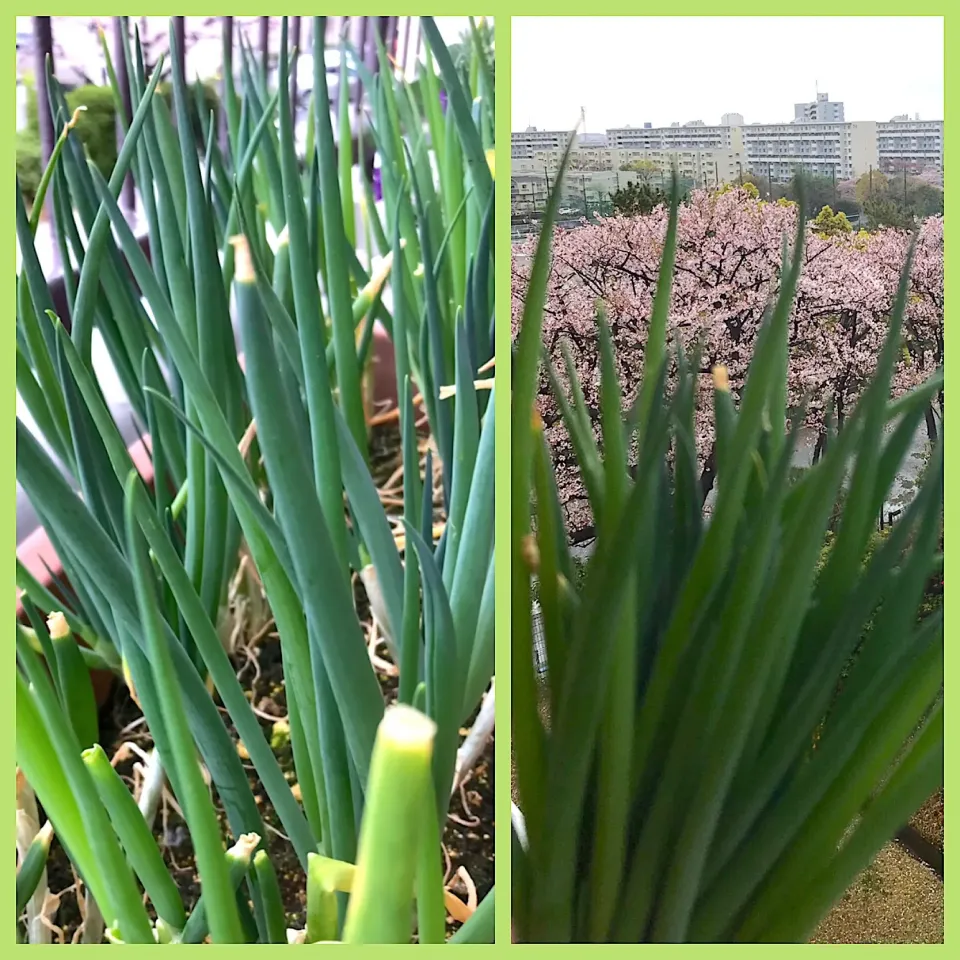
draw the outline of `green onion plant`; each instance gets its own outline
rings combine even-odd
[[[512,645],[513,743],[519,800],[513,834],[513,919],[516,938],[524,942],[804,942],[860,872],[943,780],[943,612],[916,622],[927,579],[942,566],[943,447],[938,443],[916,496],[879,550],[870,550],[877,515],[921,421],[926,401],[942,384],[942,370],[913,392],[891,402],[891,378],[899,349],[911,262],[908,257],[873,380],[819,462],[795,481],[790,469],[803,413],[786,407],[787,327],[802,261],[803,222],[784,251],[779,294],[766,316],[743,389],[735,401],[722,368],[714,370],[713,415],[717,441],[718,496],[708,517],[698,492],[694,420],[699,353],[669,348],[665,337],[674,260],[678,197],[674,189],[638,397],[624,412],[604,310],[598,307],[602,386],[601,444],[594,438],[574,372],[566,388],[548,367],[597,522],[597,540],[579,586],[567,544],[550,455],[533,401],[541,369],[541,326],[558,189],[551,196],[532,267],[515,353],[512,432]],[[548,660],[546,682],[534,677],[531,590],[536,579]],[[847,492],[842,518],[822,573],[817,573],[829,520],[842,486]]]
[[[305,156],[295,141],[288,82],[299,52],[289,48],[284,17],[276,90],[242,39],[237,85],[232,50],[225,48],[225,144],[196,87],[186,85],[171,29],[173,109],[155,94],[163,62],[148,77],[138,36],[123,47],[133,111],[109,183],[89,161],[69,128],[63,89],[48,69],[49,110],[64,134],[47,171],[61,260],[80,269],[64,277],[71,329],[59,319],[35,246],[36,227],[17,188],[17,388],[36,429],[17,421],[17,475],[58,554],[64,577],[46,586],[18,561],[18,585],[27,622],[17,624],[17,763],[104,920],[110,942],[410,942],[444,942],[446,916],[440,843],[454,777],[460,729],[476,710],[493,675],[494,427],[490,368],[493,362],[493,180],[494,78],[492,26],[475,23],[472,70],[458,72],[431,18],[422,21],[427,53],[415,84],[400,76],[380,44],[378,72],[359,68],[365,103],[361,135],[372,137],[383,183],[379,201],[366,166],[350,163],[351,104],[342,96],[331,114],[324,61],[326,18],[313,22],[314,95]],[[108,669],[126,682],[143,712],[160,764],[190,832],[203,895],[188,912],[146,820],[100,744],[89,670]],[[216,631],[243,544],[255,565],[280,637],[297,794],[282,771]],[[369,469],[368,391],[375,324],[386,331],[394,348],[403,472],[402,536],[396,536]],[[302,868],[308,906],[300,928],[288,930],[268,833],[227,723],[238,736]],[[149,451],[154,483],[141,480],[92,367],[96,342],[104,344]],[[354,600],[353,578],[362,579],[400,675],[398,705],[385,708]],[[25,853],[18,874],[17,918],[40,884],[51,840],[47,827]],[[150,242],[147,257],[116,199],[127,175],[135,181]],[[493,928],[492,892],[456,938],[489,943]],[[431,438],[424,477],[420,472],[421,403]],[[443,505],[443,534],[434,538],[434,500]],[[122,103],[115,67],[103,42],[115,98]]]

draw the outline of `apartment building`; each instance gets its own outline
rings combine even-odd
[[[711,150],[683,149],[642,150],[632,149],[611,150],[615,166],[614,170],[621,171],[637,162],[648,167],[648,175],[668,182],[675,164],[680,178],[701,186],[712,186],[735,182],[748,170],[745,155],[738,150],[722,149]]]
[[[516,161],[531,160],[541,167],[546,164],[553,170],[558,166],[569,140],[571,131],[542,131],[532,127],[520,133],[515,132],[511,134],[511,155],[516,170]],[[601,133],[578,135],[573,145],[571,160],[571,167],[582,167],[586,169],[606,169],[603,165],[610,163],[610,153],[606,136]]]
[[[735,182],[747,171],[746,157],[739,152],[726,150],[600,150],[580,147],[574,151],[564,185],[563,197],[579,206],[585,198],[590,203],[608,200],[611,194],[632,183],[645,182],[664,188],[668,185],[675,165],[681,180],[699,187],[712,187]],[[514,211],[521,212],[542,209],[559,170],[561,151],[541,151],[533,157],[512,159],[511,176],[511,204]],[[629,168],[636,163],[641,169]]]
[[[516,173],[512,173],[511,180],[511,210],[516,211],[531,211],[541,209],[545,206],[547,195],[547,180],[542,176],[534,176]]]
[[[571,131],[551,131],[539,130],[535,127],[529,127],[522,132],[512,132],[511,137],[511,158],[532,158],[536,152],[547,152],[558,150],[561,155],[566,146]]]
[[[917,119],[911,120],[904,115],[877,124],[877,136],[880,169],[886,173],[907,171],[912,174],[917,174],[931,168],[943,171],[943,120],[923,121]]]
[[[511,159],[512,175],[525,174],[547,175],[552,176],[558,171],[566,145],[562,146],[525,151],[527,155],[519,157],[515,151]],[[598,171],[617,169],[616,153],[603,144],[574,144],[568,167],[569,171]]]
[[[876,147],[876,122],[830,123],[816,121],[775,124],[743,124],[740,114],[725,114],[724,121],[741,121],[738,125],[727,123],[716,126],[696,124],[645,129],[632,127],[609,129],[607,135],[608,144],[622,162],[660,153],[683,158],[693,165],[697,164],[697,153],[709,152],[714,155],[699,158],[703,164],[718,164],[719,182],[732,182],[741,172],[735,165],[738,159],[743,165],[743,170],[781,180],[790,180],[798,166],[810,173],[846,179],[879,165]],[[697,165],[694,182],[704,182],[704,169]],[[831,107],[843,105],[817,101]]]
[[[750,124],[742,128],[743,147],[749,172],[779,181],[789,180],[799,168],[810,174],[841,179],[855,178],[872,168],[880,169],[877,145],[877,123],[873,121],[838,123],[796,122],[788,124]]]
[[[571,170],[590,171],[604,171],[616,168],[616,162],[615,151],[610,148],[604,135],[600,134],[587,134],[579,138],[571,152],[570,165]]]
[[[675,163],[683,178],[701,186],[734,182],[747,172],[782,182],[790,180],[799,168],[809,174],[842,180],[855,179],[871,169],[915,174],[934,169],[943,172],[943,121],[926,121],[901,115],[887,122],[844,120],[844,103],[832,102],[825,92],[812,102],[794,105],[795,120],[777,124],[746,124],[741,113],[725,113],[721,125],[708,125],[699,120],[657,128],[649,124],[607,129],[606,134],[582,134],[575,143],[570,163],[571,174],[580,174],[582,183],[595,182],[598,193],[608,192],[631,180],[624,167],[640,160],[654,163],[653,177],[667,176]],[[529,129],[512,135],[513,177],[542,185],[556,175],[570,132]]]
[[[572,152],[568,170],[570,175],[611,173],[625,175],[634,172],[626,168],[634,164],[644,166],[643,174],[654,179],[662,177],[669,179],[674,163],[681,177],[701,185],[721,184],[734,181],[748,171],[746,156],[739,151],[725,150],[661,150],[590,148],[580,148]],[[552,178],[557,174],[562,156],[562,150],[537,151],[532,157],[512,158],[512,177]]]
[[[794,109],[795,114],[794,123],[800,123],[816,122],[821,123],[844,123],[844,102],[831,102],[827,93],[818,93],[815,101],[795,104]]]
[[[623,150],[671,151],[710,150],[742,150],[741,127],[720,125],[706,125],[701,122],[692,122],[681,126],[677,124],[667,127],[630,127],[607,129],[607,142],[611,148]]]

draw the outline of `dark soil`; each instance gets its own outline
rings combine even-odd
[[[474,884],[478,903],[494,885],[494,743],[492,739],[463,788],[453,795],[443,836],[444,879],[451,891],[467,902],[469,891],[457,872],[463,866]],[[265,627],[247,637],[247,646],[233,657],[237,675],[257,711],[277,720],[286,720],[287,710],[279,638]],[[265,843],[280,884],[289,928],[305,928],[306,876],[254,769],[237,745],[266,828]],[[190,837],[185,823],[169,801],[163,800],[153,829],[158,845],[181,892],[188,914],[199,897],[200,889]],[[113,694],[100,713],[101,745],[112,760],[123,743],[132,743],[145,753],[154,746],[140,712],[125,686],[117,683]],[[54,839],[48,864],[48,887],[62,898],[55,922],[63,930],[63,942],[70,943],[79,930],[82,920],[75,887],[76,878],[61,845]],[[371,469],[377,484],[382,486],[398,464],[399,431],[394,427],[377,428],[371,442]],[[126,756],[115,763],[115,769],[132,787],[139,758],[127,749]],[[287,745],[274,750],[283,772],[292,784],[296,779],[291,748]],[[397,677],[379,670],[377,674],[386,704],[396,700]],[[359,578],[354,578],[356,607],[362,623],[369,621],[369,605]],[[258,717],[266,739],[270,743],[274,720]],[[225,838],[232,844],[225,815],[218,802],[218,812]],[[239,739],[225,710],[221,712],[235,743]],[[381,644],[377,655],[389,663],[389,655]],[[448,935],[460,925],[448,918]],[[437,510],[435,519],[442,520],[442,511]],[[460,731],[466,735],[469,725]]]
[[[475,886],[479,902],[494,885],[494,744],[492,740],[462,790],[453,796],[443,837],[445,878],[453,892],[466,902],[468,891],[456,873],[460,866],[465,867]],[[283,836],[282,826],[251,764],[244,764],[267,830],[265,841],[282,890],[289,928],[302,929],[305,925],[306,877],[291,843]],[[201,892],[190,839],[184,820],[169,804],[163,803],[154,830],[161,851],[180,890],[189,914]],[[253,669],[248,663],[241,680],[247,680],[257,709],[278,717],[286,717],[286,700],[281,671],[280,646],[276,637],[269,637],[257,648],[260,677],[253,683]],[[125,687],[119,685],[101,715],[101,742],[108,756],[113,757],[122,742],[132,742],[147,752],[153,745],[142,724],[133,730],[126,729],[142,717]],[[62,847],[54,840],[48,865],[48,885],[53,892],[68,891],[76,881]],[[63,894],[56,922],[68,943],[80,927],[81,918],[75,890]],[[132,785],[137,757],[132,754],[115,764],[118,772]],[[276,752],[288,780],[295,780],[292,755],[289,748]],[[395,678],[380,676],[387,703],[395,699]],[[272,722],[260,719],[265,738],[271,739]],[[224,812],[217,806],[225,836],[229,835]],[[448,919],[448,933],[454,932],[458,925]]]

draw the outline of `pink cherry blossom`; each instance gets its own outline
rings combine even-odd
[[[695,431],[701,467],[708,463],[713,442],[710,371],[717,363],[727,366],[734,395],[742,387],[764,311],[778,290],[784,236],[793,241],[797,208],[794,204],[762,202],[736,189],[721,194],[696,190],[679,210],[677,248],[667,339],[689,348],[702,337],[703,353]],[[827,409],[832,407],[841,427],[875,368],[910,242],[908,233],[887,228],[874,234],[858,233],[825,239],[808,230],[795,304],[790,317],[788,397],[792,407],[807,399],[805,426],[821,431]],[[583,388],[590,416],[599,439],[599,363],[595,304],[598,299],[606,306],[626,408],[637,393],[668,215],[663,206],[646,216],[597,218],[577,229],[556,231],[545,306],[543,343],[564,381],[561,342],[567,341]],[[903,349],[894,377],[894,394],[898,396],[926,378],[943,360],[943,217],[934,217],[922,224],[911,270]],[[572,531],[591,522],[574,455],[544,373],[539,384],[539,407],[554,458],[560,494]],[[515,331],[520,319],[536,239],[530,239],[514,249],[512,312]]]

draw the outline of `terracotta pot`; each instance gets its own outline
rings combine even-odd
[[[98,710],[102,709],[109,699],[113,691],[117,678],[111,671],[105,670],[91,670],[90,675],[91,681]]]
[[[377,409],[395,407],[398,402],[398,389],[396,377],[395,356],[394,345],[385,328],[377,321],[374,328],[373,339],[370,349],[371,362],[372,398]]]
[[[59,599],[63,599],[55,580],[48,571],[48,567],[57,577],[63,578],[63,570],[43,527],[36,529],[20,546],[17,551],[18,558],[37,580]],[[98,709],[103,707],[111,695],[116,678],[115,674],[109,670],[91,670],[90,674]],[[28,619],[22,605],[19,589],[17,595],[17,620],[27,625]],[[78,642],[83,643],[82,639],[78,638]]]
[[[386,331],[378,321],[374,330],[371,357],[372,401],[377,422],[383,422],[382,417],[395,409],[399,402],[399,393],[396,376],[394,344]],[[430,428],[425,415],[425,409],[420,403],[415,410],[419,433],[423,436],[430,436]],[[414,398],[418,393],[419,389],[415,381],[410,380]]]

